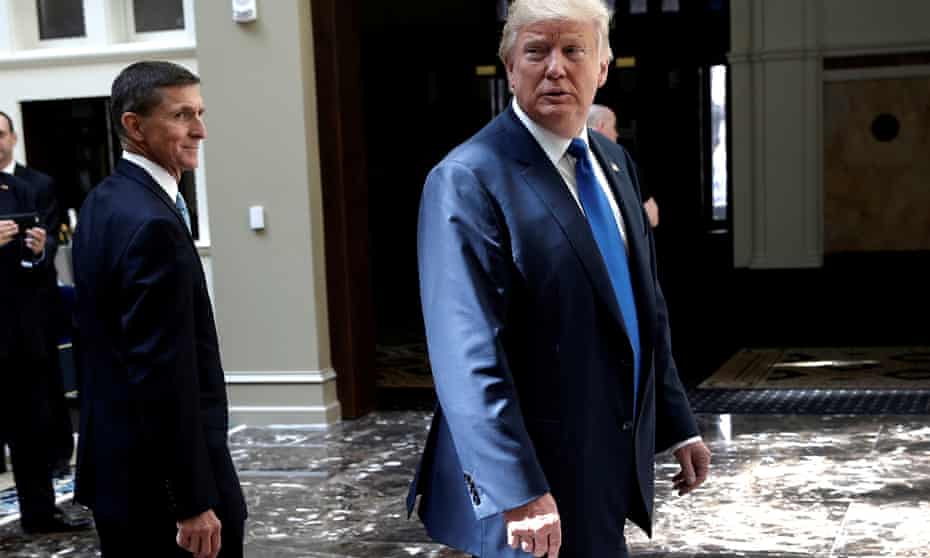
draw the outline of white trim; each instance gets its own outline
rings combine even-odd
[[[62,47],[23,51],[0,55],[0,69],[63,65],[70,66],[81,64],[133,61],[141,57],[149,57],[173,59],[192,58],[196,55],[196,43],[192,40],[181,42],[168,42],[164,43],[146,42],[116,44],[105,46]]]
[[[226,372],[226,384],[323,384],[336,379],[337,375],[334,369],[328,368],[322,370],[300,371],[279,371],[257,372]],[[274,409],[284,409],[279,406]]]
[[[259,414],[296,413],[304,414],[309,413],[325,413],[339,408],[341,406],[337,400],[327,405],[301,406],[230,406],[229,409],[230,414],[237,413]]]
[[[925,77],[930,76],[930,65],[912,65],[908,66],[886,66],[843,69],[823,70],[823,82],[836,82],[881,79],[914,78]]]

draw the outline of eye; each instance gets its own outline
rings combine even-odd
[[[568,57],[573,59],[577,59],[581,58],[586,54],[586,50],[583,46],[577,45],[567,45],[563,50],[564,54]]]

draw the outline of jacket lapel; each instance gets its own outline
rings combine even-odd
[[[125,159],[120,159],[115,170],[120,173],[145,187],[161,201],[175,216],[183,227],[187,230],[187,226],[176,205],[175,200],[171,200],[165,191],[151,176],[147,171],[135,164]]]
[[[618,302],[610,282],[607,270],[586,219],[568,189],[558,171],[529,132],[509,107],[504,116],[509,139],[508,149],[513,152],[516,159],[525,165],[522,175],[527,183],[546,205],[561,228],[582,263],[593,286],[620,327],[625,328]]]
[[[642,234],[643,228],[650,226],[644,219],[641,203],[637,190],[633,188],[633,171],[631,162],[628,157],[619,158],[611,155],[610,150],[622,154],[619,149],[609,150],[605,145],[608,140],[592,132],[590,136],[593,151],[607,178],[611,189],[620,209],[624,224],[629,256],[629,266],[636,304],[641,343],[643,380],[650,369],[653,338],[651,332],[655,332],[655,293],[651,271],[650,248],[647,242],[647,235]],[[640,381],[640,389],[645,388],[646,381]]]

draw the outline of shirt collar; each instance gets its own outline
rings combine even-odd
[[[4,168],[0,169],[0,172],[4,172],[8,174],[14,175],[15,173],[16,162],[14,158],[9,164],[9,165]]]
[[[123,150],[122,157],[128,161],[142,167],[168,195],[172,202],[176,202],[179,190],[177,182],[173,176],[165,169],[156,163],[141,155]]]
[[[514,98],[512,104],[514,111],[518,118],[524,125],[540,146],[553,164],[558,167],[559,161],[564,157],[573,138],[564,138],[548,130],[531,119],[522,109]],[[587,127],[585,125],[577,137],[583,141],[590,149],[590,145]]]

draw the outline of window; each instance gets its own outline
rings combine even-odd
[[[185,29],[185,24],[183,0],[133,0],[133,17],[136,33],[142,33],[181,30]]]
[[[727,206],[728,182],[726,124],[727,100],[727,89],[726,66],[722,65],[711,66],[710,72],[711,106],[710,105],[712,189],[712,220],[717,221],[724,221],[727,217]]]
[[[83,37],[86,35],[84,9],[83,0],[36,0],[36,6],[39,28],[39,40],[45,40]]]

